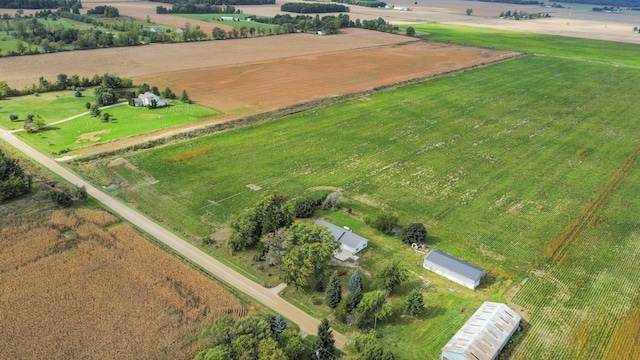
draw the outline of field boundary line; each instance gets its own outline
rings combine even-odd
[[[584,234],[585,228],[598,222],[598,214],[605,206],[610,194],[625,180],[637,163],[640,152],[640,145],[638,145],[630,155],[625,160],[619,169],[613,175],[609,181],[598,192],[596,196],[585,205],[581,211],[578,219],[568,225],[562,234],[548,241],[545,245],[545,249],[547,253],[547,257],[556,262],[562,264],[566,262],[570,245],[580,240]]]

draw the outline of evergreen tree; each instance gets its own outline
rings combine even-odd
[[[405,306],[405,313],[415,316],[420,315],[424,310],[424,300],[422,292],[419,288],[411,292],[408,298],[407,302]]]
[[[333,309],[337,307],[340,302],[342,298],[342,291],[340,282],[337,271],[334,271],[330,277],[325,296],[325,301],[326,305]]]
[[[357,288],[358,289],[362,292],[364,290],[363,281],[358,268],[356,268],[356,269],[349,279],[348,288],[351,293],[355,292]]]
[[[331,329],[328,321],[325,317],[322,321],[318,328],[318,337],[314,345],[315,350],[317,358],[321,360],[333,360],[335,357],[335,340]]]
[[[363,295],[363,292],[359,289],[357,288],[355,292],[350,292],[346,299],[346,304],[347,312],[351,312],[352,310],[356,308],[362,299]]]
[[[180,100],[183,102],[188,103],[190,102],[190,99],[186,91],[187,90],[183,90]]]
[[[280,337],[283,331],[287,329],[287,323],[283,316],[280,314],[278,314],[275,319],[272,329],[274,336],[278,341]]]

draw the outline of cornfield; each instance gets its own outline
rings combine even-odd
[[[216,318],[228,314],[243,316],[247,310],[239,301],[214,282],[171,257],[145,240],[132,228],[106,212],[95,210],[61,210],[47,212],[45,221],[23,219],[2,228],[0,232],[0,293],[2,300],[0,343],[5,358],[138,358],[172,359],[193,357],[199,350],[198,333]]]

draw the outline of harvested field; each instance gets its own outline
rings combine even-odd
[[[209,279],[180,263],[142,238],[130,226],[118,223],[118,219],[102,211],[85,209],[74,211],[47,211],[21,217],[3,225],[0,235],[0,295],[2,307],[0,314],[0,347],[4,358],[42,358],[181,359],[193,357],[199,349],[197,334],[216,318],[225,314],[244,315],[245,309],[239,301]]]
[[[12,88],[22,88],[37,83],[40,76],[54,81],[59,73],[89,77],[107,72],[127,77],[137,78],[157,74],[227,65],[344,51],[407,42],[407,37],[358,29],[351,29],[341,36],[320,36],[308,34],[292,34],[233,40],[196,42],[167,44],[154,44],[141,46],[100,49],[36,55],[25,57],[0,57],[0,68],[13,70],[9,73],[2,73],[3,78]],[[164,88],[166,84],[156,84],[159,88]],[[149,62],[150,58],[163,60]]]
[[[370,48],[294,57],[236,65],[229,65],[182,71],[166,72],[143,79],[150,83],[159,83],[174,88],[185,87],[197,103],[229,113],[254,113],[277,109],[312,100],[363,91],[369,89],[470,67],[514,56],[516,52],[496,51],[478,48],[417,41]]]

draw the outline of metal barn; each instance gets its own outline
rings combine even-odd
[[[517,313],[504,304],[492,302],[485,302],[462,327],[445,346],[442,350],[441,360],[494,360],[507,343],[509,339],[518,328],[521,318]]]
[[[486,271],[483,269],[468,263],[438,250],[432,250],[425,256],[424,260],[423,267],[446,278],[470,289],[474,290],[480,283],[481,278],[485,275]]]

